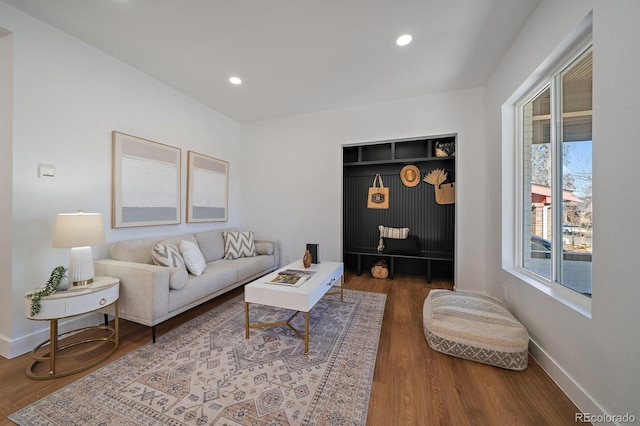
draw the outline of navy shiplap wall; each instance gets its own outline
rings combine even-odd
[[[451,181],[455,181],[454,159],[412,162],[420,169],[421,181],[414,187],[408,187],[403,184],[400,177],[400,171],[405,164],[401,163],[349,166],[345,166],[343,174],[344,180],[343,194],[344,218],[344,249],[367,248],[375,248],[378,244],[379,233],[378,225],[393,227],[409,227],[409,235],[415,235],[419,237],[421,252],[441,252],[453,254],[454,244],[455,204],[447,205],[440,205],[435,202],[434,187],[421,180],[425,174],[436,168],[442,168],[446,170]],[[384,186],[389,188],[389,209],[367,209],[368,188],[372,186],[375,173],[380,173],[383,178]],[[398,259],[396,265],[396,273],[423,274],[423,264],[418,261],[406,261]],[[441,276],[452,276],[452,263],[434,264],[434,274]],[[346,257],[346,267],[353,267],[353,259]]]
[[[415,187],[407,187],[401,182],[400,174],[403,164],[383,164],[385,165],[344,167],[344,248],[377,248],[379,235],[378,225],[394,227],[408,227],[411,235],[417,235],[420,240],[420,249],[424,251],[454,253],[454,235],[455,205],[440,205],[435,202],[434,187],[422,181]],[[367,195],[376,173],[380,173],[385,186],[389,188],[389,209],[367,209]],[[413,163],[420,169],[421,176],[436,168],[442,168],[446,170],[451,180],[455,180],[452,160]]]

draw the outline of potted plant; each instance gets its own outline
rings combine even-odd
[[[41,309],[41,305],[40,300],[45,297],[55,293],[58,289],[62,290],[61,282],[66,287],[65,282],[69,282],[66,276],[67,267],[59,266],[54,268],[48,281],[45,286],[34,290],[26,294],[25,297],[31,300],[31,305],[30,314],[32,318],[39,313]]]

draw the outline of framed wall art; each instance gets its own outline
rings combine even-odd
[[[181,197],[180,193],[181,165],[181,149],[114,131],[112,135],[112,228],[177,224],[181,223]]]
[[[228,195],[229,163],[225,161],[191,151],[188,151],[187,196],[187,222],[206,222],[227,221],[228,211]]]

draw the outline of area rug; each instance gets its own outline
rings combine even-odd
[[[288,327],[274,327],[250,330],[250,339],[244,339],[244,295],[239,296],[160,337],[156,344],[148,344],[9,416],[10,420],[20,425],[218,425],[362,425],[366,423],[369,398],[386,295],[345,289],[343,303],[338,296],[330,295],[323,297],[310,312],[310,337],[308,354],[304,356],[304,342]],[[251,304],[251,322],[275,322],[289,319],[291,311]],[[292,320],[295,327],[304,331],[304,315],[299,315]]]

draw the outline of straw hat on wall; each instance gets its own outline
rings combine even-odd
[[[401,180],[405,186],[410,187],[414,187],[419,183],[420,179],[420,172],[417,166],[413,165],[407,165],[402,168],[400,174]]]

